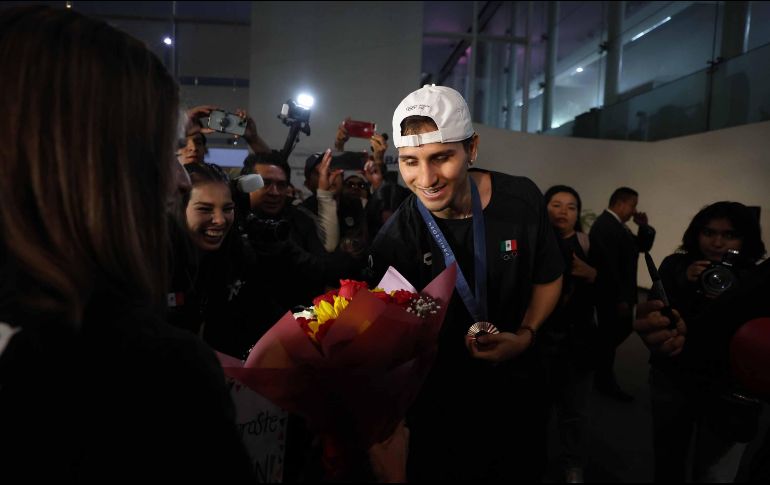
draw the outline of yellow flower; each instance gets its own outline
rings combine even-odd
[[[316,315],[319,326],[325,323],[329,320],[338,318],[339,314],[348,306],[348,300],[342,297],[334,296],[334,306],[325,301],[321,301],[315,308]]]
[[[312,336],[315,340],[315,335],[317,334],[320,324],[317,320],[313,320],[308,323],[308,326],[312,332]]]

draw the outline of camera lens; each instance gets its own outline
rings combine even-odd
[[[733,284],[735,280],[734,274],[727,268],[723,266],[717,266],[707,269],[702,275],[702,286],[706,292],[714,294],[720,294],[729,289]]]

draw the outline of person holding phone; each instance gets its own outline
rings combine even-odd
[[[305,168],[305,186],[314,193],[297,206],[315,220],[321,240],[329,253],[340,250],[359,260],[370,242],[365,209],[356,187],[345,188],[345,179],[358,171],[350,170],[346,173],[345,168],[363,168],[363,160],[352,152],[345,152],[335,159],[330,148],[324,152],[313,154],[307,158]],[[364,177],[357,176],[362,182]]]
[[[183,164],[194,163],[202,163],[207,152],[207,139],[205,135],[218,131],[207,126],[203,126],[201,120],[207,118],[214,111],[221,110],[215,105],[200,105],[186,110],[185,138],[179,142],[177,153],[178,161]],[[269,146],[258,134],[255,123],[245,110],[238,108],[234,114],[246,121],[245,131],[243,137],[253,153],[263,153],[268,154],[272,151]]]
[[[655,231],[649,224],[646,214],[637,210],[639,193],[629,187],[620,187],[614,191],[610,198],[608,208],[594,221],[589,234],[591,249],[590,257],[596,264],[597,313],[599,336],[601,344],[595,380],[595,388],[601,393],[622,402],[629,402],[633,400],[633,396],[622,390],[615,375],[614,367],[616,348],[631,334],[633,309],[637,302],[637,272],[639,253],[649,251],[654,241]],[[625,224],[633,218],[638,227],[638,234],[634,234]]]

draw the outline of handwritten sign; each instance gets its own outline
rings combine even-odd
[[[285,452],[286,435],[288,414],[254,391],[242,385],[238,381],[228,378],[227,381],[236,410],[236,424],[250,456],[258,483],[282,483]]]

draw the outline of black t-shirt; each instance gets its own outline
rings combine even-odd
[[[595,327],[593,320],[595,297],[594,286],[585,279],[573,276],[570,269],[572,265],[573,254],[591,266],[592,264],[579,241],[577,233],[567,238],[557,237],[562,254],[565,270],[560,301],[542,328],[544,332],[557,340],[570,337],[585,331],[589,327]]]
[[[492,181],[492,197],[484,211],[486,235],[488,305],[489,320],[502,331],[515,331],[519,326],[528,306],[533,285],[551,282],[561,276],[564,266],[557,242],[551,227],[540,191],[530,179],[489,171]],[[441,252],[427,230],[417,208],[416,199],[412,194],[382,229],[373,243],[369,259],[368,279],[373,283],[377,283],[389,266],[393,266],[418,289],[422,289],[446,267]],[[472,218],[464,220],[442,220],[435,218],[445,233],[468,282],[473,289],[473,269]],[[460,302],[462,316],[451,312],[447,317],[444,328],[452,327],[457,324],[455,335],[464,335],[472,321],[456,291],[452,299]]]
[[[474,269],[475,251],[473,229],[473,218],[459,219],[445,219],[434,217],[439,227],[452,248],[459,266],[462,270],[471,291],[475,291],[475,273]]]
[[[559,303],[549,317],[543,324],[538,334],[538,341],[544,353],[558,359],[567,358],[570,364],[582,367],[594,365],[594,359],[596,348],[596,323],[594,319],[595,293],[594,285],[583,278],[575,277],[570,273],[574,255],[592,266],[592,264],[580,243],[577,232],[568,238],[561,238],[557,233],[557,238],[562,254],[565,270],[562,283],[562,290]]]
[[[537,417],[544,408],[541,404],[539,361],[533,351],[528,351],[514,359],[496,365],[471,357],[464,344],[464,336],[474,322],[460,297],[455,290],[439,338],[438,353],[433,367],[409,415],[411,455],[419,458],[417,477],[451,478],[436,473],[451,473],[455,479],[472,480],[489,471],[493,462],[517,456],[526,456],[528,446],[546,432],[540,426],[546,421]],[[502,331],[513,332],[518,328],[529,304],[533,285],[552,282],[562,275],[563,263],[540,191],[530,179],[489,171],[492,187],[491,200],[484,210],[487,262],[488,319]],[[372,245],[367,276],[371,284],[377,284],[389,266],[393,266],[419,291],[446,267],[441,252],[430,235],[418,211],[415,196],[411,195],[380,231]],[[472,218],[464,220],[441,220],[437,219],[470,286],[474,285]],[[464,467],[447,467],[430,461],[434,455],[450,462],[463,461]],[[489,416],[489,422],[479,425],[474,419],[485,421],[484,416]],[[450,428],[454,436],[448,441],[445,434]]]

